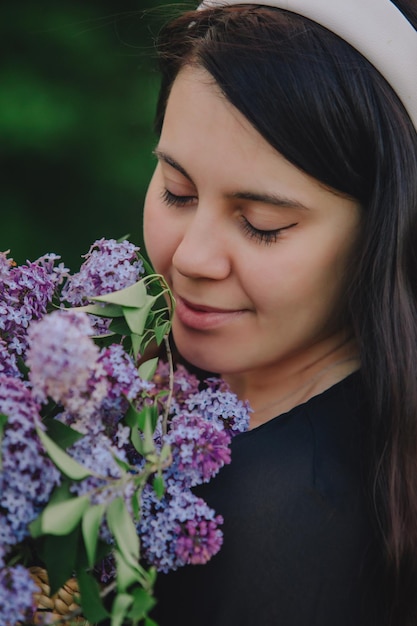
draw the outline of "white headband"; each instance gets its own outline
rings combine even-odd
[[[417,131],[417,32],[397,7],[390,0],[204,0],[198,8],[201,9],[239,4],[251,4],[266,5],[284,9],[310,19],[325,27],[349,43],[369,61],[370,61],[392,87],[402,101]]]

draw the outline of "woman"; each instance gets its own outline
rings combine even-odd
[[[268,1],[269,7],[230,2],[221,6],[204,5],[177,18],[163,30],[158,43],[163,77],[157,113],[158,146],[155,151],[158,161],[145,204],[145,240],[153,265],[167,277],[177,301],[172,330],[176,346],[183,359],[201,370],[220,373],[240,397],[249,400],[253,409],[250,431],[236,437],[232,446],[232,463],[198,491],[223,519],[224,542],[220,552],[202,567],[189,566],[157,578],[155,618],[161,626],[326,626],[417,625],[417,84],[414,67],[417,60],[417,4],[415,0],[349,2],[316,0]],[[414,59],[409,72],[401,62]]]

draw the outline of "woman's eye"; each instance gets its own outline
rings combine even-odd
[[[244,232],[249,238],[261,243],[268,245],[275,243],[279,239],[281,232],[289,229],[296,226],[296,222],[285,227],[269,230],[262,230],[255,227],[242,215],[242,227]]]
[[[190,195],[189,196],[185,195],[176,195],[171,192],[165,188],[162,193],[162,198],[165,203],[170,206],[177,206],[181,207],[192,203],[196,200],[196,196]]]

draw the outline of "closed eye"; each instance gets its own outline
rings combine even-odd
[[[242,228],[245,234],[251,239],[253,239],[259,243],[270,245],[277,242],[282,232],[291,228],[297,225],[297,223],[291,224],[285,227],[277,228],[278,229],[265,230],[259,229],[255,227],[243,216],[241,216],[242,224]]]
[[[169,206],[173,206],[182,207],[195,202],[197,196],[176,195],[171,192],[165,188],[162,193],[162,198],[165,204]]]

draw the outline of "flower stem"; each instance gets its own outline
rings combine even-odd
[[[169,343],[169,339],[168,335],[165,335],[164,340],[166,350],[166,354],[169,367],[169,392],[165,406],[163,419],[162,424],[162,430],[164,436],[167,432],[168,420],[173,394],[174,382],[174,370],[172,354],[171,348]]]

